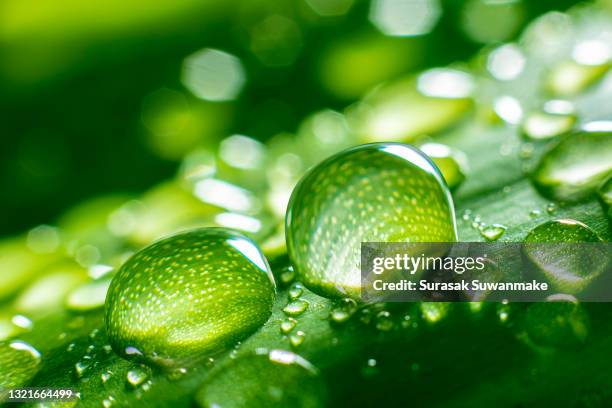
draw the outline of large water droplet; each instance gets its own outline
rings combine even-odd
[[[360,146],[347,150],[324,161],[308,173],[294,190],[287,215],[286,226],[289,255],[300,279],[309,289],[326,296],[359,297],[361,284],[360,263],[360,242],[373,241],[423,242],[453,242],[457,237],[452,198],[438,170],[421,152],[407,145],[387,143]]]
[[[274,298],[274,280],[266,260],[253,242],[240,234],[224,229],[210,228],[190,231],[170,237],[153,244],[137,253],[124,264],[113,279],[106,299],[106,323],[110,341],[115,351],[127,358],[131,357],[167,366],[188,362],[192,363],[199,358],[233,344],[261,326],[269,318]]]
[[[609,253],[604,246],[591,244],[600,242],[598,235],[589,227],[578,221],[566,219],[547,221],[537,226],[526,235],[523,251],[526,257],[537,269],[557,290],[567,293],[575,294],[586,288],[590,283],[605,271],[609,262]]]
[[[22,341],[13,341],[11,342],[0,342],[0,403],[5,398],[4,392],[9,389],[23,386],[36,375],[40,368],[41,356],[37,350],[27,343]]]
[[[200,406],[208,408],[217,407],[232,407],[237,408],[264,407],[268,408],[283,407],[304,407],[313,408],[325,405],[326,393],[324,383],[317,370],[313,365],[300,356],[289,351],[260,349],[254,354],[247,354],[233,360],[231,364],[208,378],[196,398]]]
[[[541,188],[544,193],[561,200],[579,200],[590,194],[612,174],[612,122],[593,122],[586,125],[583,129],[564,138],[550,150],[544,154],[533,175],[535,183]]]

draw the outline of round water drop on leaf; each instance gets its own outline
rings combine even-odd
[[[572,348],[578,346],[584,342],[588,334],[589,320],[585,310],[582,307],[572,296],[566,295],[554,295],[550,297],[548,302],[538,303],[534,303],[529,306],[524,317],[525,331],[530,341],[537,346],[549,348]]]
[[[543,155],[533,175],[534,183],[546,194],[556,199],[570,201],[580,200],[590,195],[612,174],[612,122],[593,122],[586,125],[582,130],[568,135]]]
[[[244,355],[231,362],[230,366],[225,366],[211,375],[205,383],[196,398],[201,407],[265,408],[284,407],[314,408],[324,406],[326,393],[324,383],[316,368],[301,356],[285,350],[258,350],[253,354]]]
[[[40,367],[41,357],[39,352],[27,343],[20,341],[14,341],[10,342],[0,342],[0,402],[3,402],[7,396],[5,393],[10,389],[24,386],[36,375]]]
[[[609,269],[610,251],[606,246],[598,245],[601,240],[593,230],[584,224],[574,220],[562,219],[545,222],[531,230],[524,240],[523,252],[526,257],[547,280],[557,289],[566,293],[575,294],[585,289],[595,279]]]
[[[235,343],[261,326],[270,316],[275,294],[275,284],[267,262],[255,244],[249,239],[233,231],[217,228],[209,228],[189,231],[161,240],[138,252],[123,265],[113,279],[106,298],[106,324],[111,344],[116,352],[125,357],[140,359],[162,366],[172,366],[194,362]]]
[[[286,218],[287,244],[288,252],[300,281],[311,290],[326,296],[358,298],[360,294],[361,279],[360,266],[360,242],[374,241],[417,242],[454,242],[457,238],[453,204],[449,191],[436,167],[420,151],[407,145],[392,143],[380,143],[361,146],[344,151],[326,160],[311,170],[300,182],[293,192]]]

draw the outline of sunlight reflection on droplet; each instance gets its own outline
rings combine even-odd
[[[213,49],[203,49],[192,54],[184,60],[182,76],[182,82],[186,88],[190,90],[194,95],[202,99],[212,101],[226,101],[235,99],[240,92],[245,82],[245,74],[240,60],[234,56],[225,52]]]
[[[519,47],[515,44],[506,44],[494,50],[489,56],[487,62],[487,67],[490,73],[497,79],[506,81],[515,79],[520,75],[524,68],[525,64],[525,57]]]
[[[474,89],[474,82],[472,78],[469,74],[456,70],[444,68],[436,68],[425,72],[418,77],[417,87],[422,94],[433,97],[444,98],[462,98],[469,97],[472,93]]]
[[[498,116],[506,122],[510,124],[517,124],[521,122],[523,115],[523,110],[521,105],[519,101],[513,97],[509,96],[503,96],[495,100],[494,105],[494,109]]]
[[[427,34],[433,29],[440,17],[442,10],[438,0],[373,0],[370,12],[370,19],[375,26],[382,32],[387,35],[394,36],[417,36]]]
[[[241,135],[234,135],[224,139],[221,143],[219,153],[221,158],[227,163],[234,167],[241,169],[253,169],[260,168],[263,164],[265,156],[265,148],[263,144],[249,137]]]

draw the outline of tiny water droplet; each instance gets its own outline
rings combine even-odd
[[[101,374],[101,377],[102,383],[107,383],[111,378],[113,374],[112,371],[108,370]]]
[[[297,332],[289,337],[290,343],[293,347],[299,347],[304,341],[305,337],[305,333],[302,331],[297,331]]]
[[[394,325],[390,312],[384,310],[377,313],[376,318],[376,329],[380,331],[389,331],[393,329]]]
[[[187,374],[188,370],[184,367],[180,367],[169,371],[167,375],[167,378],[171,381],[176,381],[182,378]]]
[[[450,311],[451,307],[451,303],[445,302],[421,302],[420,307],[423,319],[430,323],[436,323],[440,321],[447,316]]]
[[[353,299],[349,298],[343,299],[334,306],[330,313],[330,317],[333,322],[338,323],[343,323],[349,320],[357,310],[357,303]]]
[[[530,217],[535,218],[539,217],[542,214],[541,210],[537,209],[534,209],[529,212]]]
[[[110,408],[114,406],[115,404],[115,399],[113,396],[109,396],[101,402],[104,408]]]
[[[299,283],[294,283],[290,288],[288,292],[289,299],[291,300],[295,300],[300,297],[303,293],[303,286]]]
[[[287,285],[291,283],[295,278],[295,274],[293,266],[288,266],[281,271],[280,276],[280,280],[283,285]]]
[[[546,212],[551,215],[555,213],[557,209],[557,205],[554,203],[548,203],[546,207]]]
[[[75,371],[77,378],[83,378],[85,374],[91,366],[92,365],[91,361],[88,360],[90,359],[79,360],[75,365]]]
[[[281,322],[280,329],[281,333],[285,335],[289,333],[295,328],[297,324],[297,320],[293,318],[290,317],[285,320]]]
[[[150,374],[149,369],[143,366],[139,366],[141,367],[136,367],[128,371],[127,376],[127,381],[132,387],[136,388],[145,382],[149,378]]]
[[[507,227],[501,224],[494,224],[483,227],[480,231],[482,237],[489,241],[495,241],[499,239],[506,231]]]
[[[309,303],[305,300],[301,299],[297,299],[288,303],[283,309],[284,313],[289,316],[299,316],[308,309]]]

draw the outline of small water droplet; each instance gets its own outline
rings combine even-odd
[[[535,218],[539,217],[542,214],[541,210],[537,209],[534,209],[529,212],[530,217]]]
[[[297,299],[288,303],[283,309],[284,313],[289,316],[299,316],[308,309],[309,303],[305,300],[301,299]]]
[[[113,396],[109,396],[103,400],[102,403],[102,404],[104,408],[110,408],[114,406],[115,404],[115,399]]]
[[[127,376],[127,381],[132,387],[136,388],[145,382],[149,378],[150,374],[149,369],[143,366],[139,366],[132,369],[128,371]]]
[[[283,285],[287,285],[291,283],[295,278],[295,274],[293,266],[288,266],[281,271],[280,276],[280,280]]]
[[[299,347],[304,341],[305,337],[305,333],[302,331],[297,331],[297,332],[289,337],[290,343],[293,347]]]
[[[480,231],[482,237],[489,241],[495,241],[499,239],[506,231],[507,227],[501,224],[494,224],[483,227]]]
[[[297,320],[293,318],[290,317],[285,320],[281,322],[280,329],[281,333],[285,335],[289,333],[295,328],[297,324]]]
[[[303,286],[299,283],[294,283],[291,287],[288,292],[289,299],[291,300],[295,300],[300,297],[303,293]]]
[[[376,314],[376,329],[380,331],[389,331],[394,328],[394,323],[391,317],[391,315],[389,311],[383,310]]]
[[[541,158],[532,175],[534,183],[542,192],[553,199],[569,201],[575,201],[580,200],[592,194],[612,173],[612,122],[589,122],[581,130],[568,135],[546,152]]]
[[[90,359],[85,359],[78,361],[75,365],[75,371],[77,378],[83,378],[85,374],[91,366],[92,362],[88,360]],[[84,356],[87,357],[89,356]]]
[[[333,322],[338,323],[343,323],[349,320],[357,310],[357,303],[353,299],[349,298],[343,299],[333,307],[330,313],[330,317]]]
[[[102,383],[104,383],[108,382],[111,378],[113,374],[112,371],[108,370],[101,374],[101,379]]]
[[[423,319],[430,323],[436,323],[440,321],[447,316],[450,311],[451,307],[451,303],[445,302],[421,302],[420,307]]]

